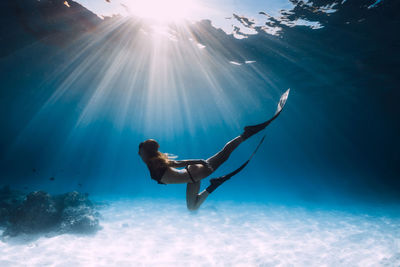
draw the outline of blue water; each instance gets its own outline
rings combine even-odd
[[[323,12],[311,14],[300,8],[292,17],[301,16],[312,21],[320,20],[322,29],[313,29],[306,26],[284,27],[278,37],[261,32],[240,40],[212,27],[206,21],[190,26],[187,30],[177,29],[177,41],[164,37],[150,37],[142,32],[152,30],[139,21],[125,17],[102,21],[87,11],[79,19],[89,30],[85,32],[83,26],[62,24],[73,20],[73,13],[62,16],[59,9],[66,6],[60,4],[46,10],[30,1],[6,5],[11,12],[2,11],[7,25],[3,25],[1,92],[1,165],[2,183],[31,190],[41,188],[51,191],[79,189],[90,193],[160,195],[182,197],[183,186],[159,186],[150,180],[146,168],[137,155],[137,144],[148,138],[158,139],[162,151],[178,155],[179,159],[208,157],[219,150],[227,141],[240,134],[245,125],[261,122],[272,115],[280,95],[288,88],[292,89],[286,109],[268,129],[266,142],[248,167],[214,196],[214,198],[269,201],[302,200],[315,203],[328,201],[397,202],[400,195],[399,172],[398,109],[395,101],[398,96],[398,35],[394,32],[399,23],[395,1],[384,1],[369,9],[371,3],[350,1],[338,6],[336,12],[327,15]],[[246,159],[260,136],[243,144],[216,176],[232,170]],[[192,38],[207,47],[200,49],[186,38]],[[251,64],[234,65],[230,61],[242,63],[246,60],[257,61]],[[60,18],[56,24],[48,19],[52,15]],[[26,10],[29,6],[37,8],[32,14]],[[52,182],[47,179],[54,176],[56,180]]]
[[[240,134],[244,126],[261,122],[272,116],[281,94],[291,87],[291,92],[284,111],[266,130],[266,140],[248,166],[209,197],[215,207],[222,203],[273,205],[330,211],[363,212],[380,211],[396,225],[400,200],[399,127],[399,87],[400,39],[398,34],[400,2],[394,0],[372,1],[314,1],[308,4],[294,3],[290,14],[263,22],[252,29],[258,34],[242,34],[248,25],[239,23],[242,29],[236,31],[243,39],[216,28],[207,20],[183,26],[171,26],[170,30],[156,29],[136,17],[119,16],[103,20],[75,2],[70,1],[68,9],[62,1],[3,1],[1,10],[0,89],[0,184],[28,192],[38,190],[59,193],[74,190],[88,193],[92,196],[111,199],[120,198],[173,199],[185,207],[185,185],[159,185],[153,180],[137,153],[139,143],[151,137],[160,143],[160,150],[177,155],[178,159],[207,158],[223,147],[225,143]],[[241,145],[214,176],[222,175],[235,169],[246,160],[263,135],[256,135]],[[280,28],[273,36],[263,30],[261,25]],[[394,251],[386,262],[398,263],[398,255]],[[262,11],[265,7],[255,5],[246,9]],[[298,19],[306,21],[305,25],[291,25]],[[325,10],[327,6],[333,6],[335,10]],[[202,188],[209,184],[205,178]],[[395,237],[395,247],[400,245]],[[358,262],[354,258],[347,263]]]

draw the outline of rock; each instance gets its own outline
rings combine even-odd
[[[62,194],[63,200],[63,206],[66,207],[75,207],[83,205],[88,206],[92,206],[92,204],[90,200],[88,200],[87,196],[83,194],[76,192],[78,191],[75,191],[67,193],[63,195]]]
[[[77,207],[69,207],[63,210],[61,228],[61,232],[84,233],[89,233],[94,232],[99,229],[99,221],[96,215],[93,211],[93,209],[87,206],[81,206]]]
[[[62,221],[60,230],[63,232],[86,233],[94,232],[99,229],[99,214],[94,210],[92,202],[88,199],[87,195],[83,194],[74,191],[61,195],[62,207],[62,212],[61,217]]]
[[[5,226],[9,219],[9,214],[7,209],[3,207],[0,207],[0,226]]]
[[[87,196],[75,191],[60,195],[53,196],[43,191],[31,192],[23,198],[21,194],[18,194],[8,188],[4,188],[0,190],[0,226],[6,227],[3,236],[16,236],[20,234],[45,234],[50,232],[58,234],[69,233],[93,233],[100,229],[99,222],[100,214],[95,210],[94,206]]]
[[[16,210],[19,205],[23,202],[25,198],[25,194],[21,191],[11,190],[9,186],[3,186],[0,190],[0,227],[4,227],[8,224],[10,215],[10,211],[15,210]]]
[[[0,190],[0,194],[1,196],[10,194],[11,192],[10,186],[8,185],[4,185]]]
[[[53,230],[59,222],[59,212],[56,208],[55,203],[51,196],[47,193],[43,191],[37,191],[28,194],[25,201],[20,205],[18,206],[16,210],[12,211],[9,218],[10,226],[6,228],[5,235],[15,236],[21,233],[26,233],[28,234],[40,232],[45,232]]]

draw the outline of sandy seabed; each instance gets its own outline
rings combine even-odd
[[[63,235],[43,237],[21,236],[17,238],[0,240],[0,266],[148,266],[400,266],[400,218],[396,216],[374,215],[360,213],[326,210],[308,210],[300,208],[208,201],[200,211],[193,213],[186,210],[185,203],[163,199],[139,200],[113,200],[101,210],[102,218],[101,223],[102,229],[94,235]]]

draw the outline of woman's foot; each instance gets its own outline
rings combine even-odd
[[[210,179],[210,181],[211,185],[206,188],[206,191],[209,193],[211,193],[222,184],[226,181],[230,179],[231,176],[226,175],[218,178]]]

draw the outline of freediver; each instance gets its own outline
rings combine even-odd
[[[161,184],[180,184],[187,183],[186,198],[187,208],[192,211],[197,210],[209,195],[211,193],[224,182],[237,173],[247,164],[249,160],[238,169],[231,173],[218,178],[210,179],[210,185],[203,191],[199,193],[201,180],[209,176],[221,166],[229,157],[234,150],[245,140],[267,127],[281,112],[286,102],[290,88],[281,97],[276,112],[272,118],[260,124],[244,127],[244,132],[240,135],[230,141],[216,154],[205,160],[201,159],[181,160],[172,160],[168,158],[167,154],[160,152],[158,142],[152,139],[149,139],[139,144],[139,149],[138,153],[143,161],[149,169],[151,178]]]

